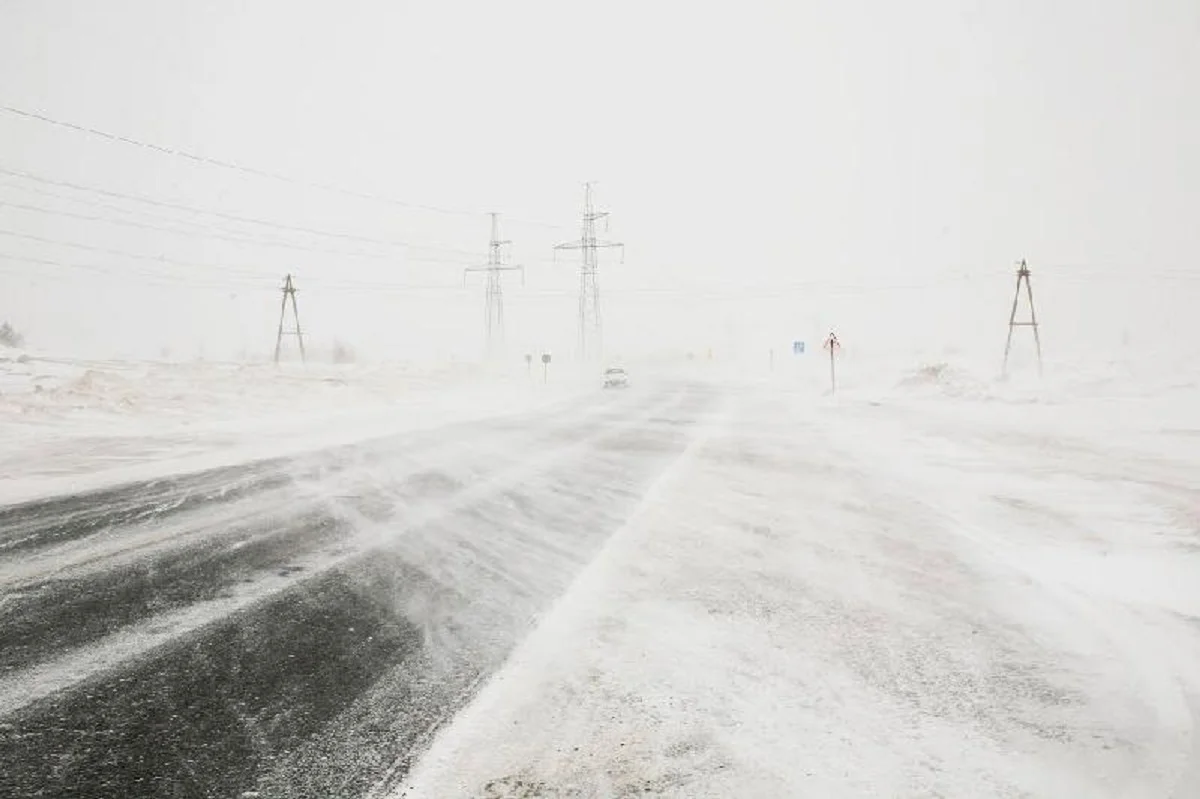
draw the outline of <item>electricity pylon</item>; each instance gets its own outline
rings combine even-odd
[[[524,286],[524,268],[520,265],[510,265],[505,262],[505,248],[511,246],[511,241],[499,239],[499,214],[492,212],[491,217],[491,235],[488,260],[485,266],[469,267],[464,270],[464,287],[468,272],[483,272],[487,273],[486,282],[485,322],[488,355],[497,355],[502,348],[504,340],[504,317],[501,273],[507,271],[521,271]]]
[[[1027,326],[1032,328],[1037,353],[1039,377],[1042,373],[1042,355],[1037,321],[1030,278],[1030,271],[1025,260],[1021,259],[1018,266],[1016,289],[1010,314],[1010,318],[1003,363],[1002,374],[1007,376],[1007,368],[1014,328],[1020,326]],[[1030,316],[1028,321],[1016,321],[1016,317],[1022,282],[1024,282],[1028,298]]]
[[[586,360],[590,353],[599,357],[602,347],[602,322],[598,276],[598,249],[621,247],[623,263],[625,244],[596,240],[596,221],[604,219],[607,227],[608,212],[598,212],[594,209],[592,195],[592,183],[586,183],[585,188],[585,198],[580,237],[577,241],[566,242],[555,246],[555,255],[560,250],[577,249],[581,251],[580,279],[578,306],[578,334],[580,358]],[[592,331],[592,349],[589,353],[588,328]]]
[[[282,342],[284,335],[293,335],[297,337],[302,361],[305,362],[305,355],[303,335],[299,321],[296,299],[296,290],[291,275],[287,274],[282,289],[282,299],[281,308],[274,359],[275,363],[279,363]],[[285,330],[284,324],[287,306],[290,298],[293,312],[294,327]]]

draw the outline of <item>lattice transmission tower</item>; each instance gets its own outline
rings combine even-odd
[[[604,219],[607,233],[608,212],[598,212],[594,209],[592,183],[586,183],[580,239],[556,245],[555,251],[577,249],[581,251],[580,276],[578,307],[578,340],[580,357],[585,360],[590,356],[599,357],[602,349],[603,332],[598,275],[598,250],[608,248],[622,248],[622,263],[624,256],[624,243],[599,241],[596,236],[596,222]]]
[[[499,214],[491,213],[491,234],[487,265],[465,268],[463,277],[465,286],[468,273],[475,272],[486,272],[485,324],[488,355],[497,355],[503,349],[504,339],[504,319],[503,296],[501,274],[506,271],[520,271],[524,282],[524,267],[520,265],[511,265],[505,262],[512,241],[500,239],[499,228]]]

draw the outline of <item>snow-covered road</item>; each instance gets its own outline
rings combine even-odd
[[[1148,421],[1135,405],[1081,419],[1077,408],[853,400],[822,401],[773,390],[734,393],[720,422],[693,446],[478,698],[445,730],[396,797],[595,796],[1200,797],[1200,451],[1181,452],[1176,437],[1197,432],[1162,423],[1157,437],[1125,429]]]
[[[1192,797],[1200,795],[1200,461],[1198,404],[1128,396],[1117,402],[1008,402],[894,393],[821,397],[780,382],[668,380],[614,393],[597,391],[521,413],[458,422],[0,509],[0,795],[345,797],[874,796]]]

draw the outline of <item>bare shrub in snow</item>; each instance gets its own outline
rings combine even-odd
[[[0,325],[0,345],[15,348],[23,347],[24,341],[24,336],[17,331],[6,321]]]

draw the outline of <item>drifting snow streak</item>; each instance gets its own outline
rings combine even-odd
[[[4,510],[23,543],[0,557],[8,603],[0,612],[0,647],[6,662],[0,684],[1,786],[19,792],[37,784],[61,791],[157,795],[187,784],[195,792],[229,794],[255,789],[265,796],[357,795],[385,773],[403,774],[414,746],[467,698],[628,513],[647,483],[686,443],[686,427],[656,425],[649,417],[690,418],[709,401],[705,392],[664,391],[607,397],[541,417],[512,418],[396,438],[77,498],[42,502]],[[68,767],[50,765],[65,751],[75,751]]]

